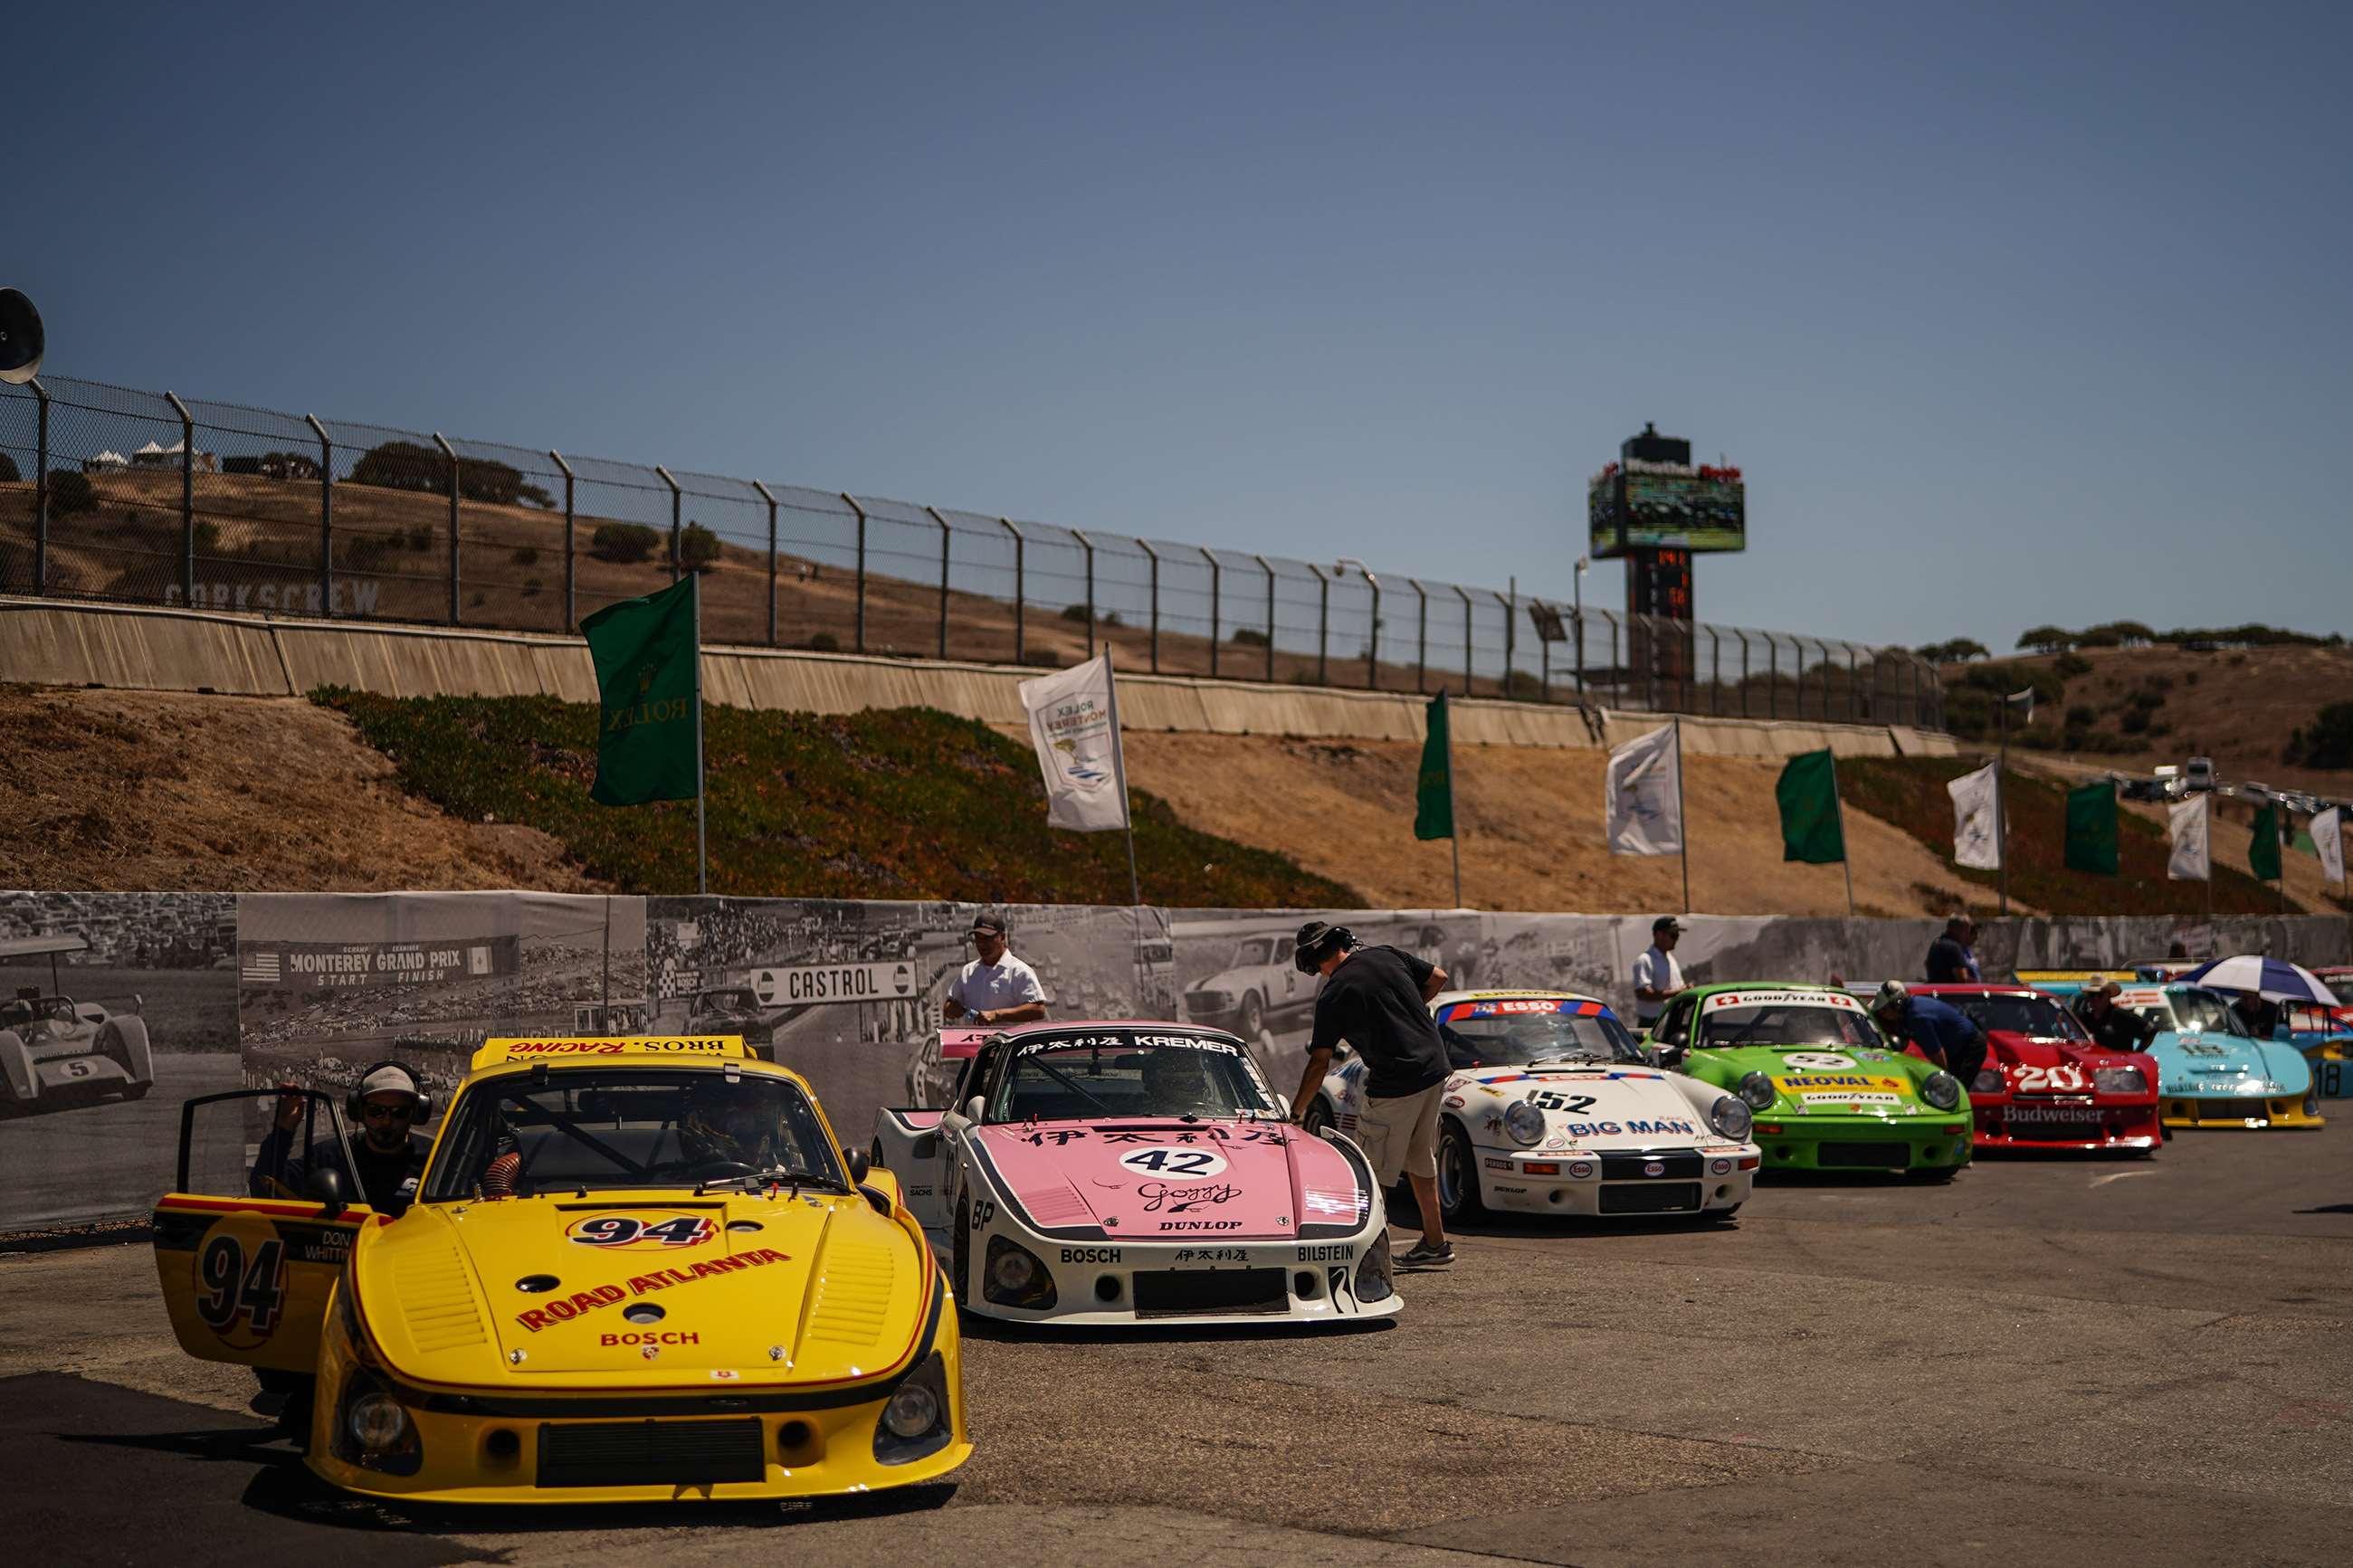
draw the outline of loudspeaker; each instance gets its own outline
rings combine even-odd
[[[45,349],[45,337],[40,316],[27,296],[14,288],[0,288],[0,383],[21,384],[32,380],[38,374]]]

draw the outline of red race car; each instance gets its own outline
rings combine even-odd
[[[2022,984],[1972,983],[1910,985],[1913,994],[1936,996],[1971,1017],[1985,1032],[1989,1045],[1984,1066],[1967,1089],[1974,1118],[1974,1150],[1998,1150],[2153,1152],[2162,1142],[2155,1060],[2144,1052],[2109,1052],[2095,1046],[2080,1024],[2050,995]]]

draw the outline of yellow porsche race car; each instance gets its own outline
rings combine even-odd
[[[491,1039],[473,1058],[406,1201],[384,1213],[353,1204],[369,1149],[348,1139],[343,1104],[316,1091],[240,1090],[189,1101],[184,1110],[178,1184],[154,1213],[156,1265],[174,1333],[191,1355],[249,1365],[290,1400],[290,1428],[319,1477],[352,1491],[413,1501],[517,1503],[777,1499],[858,1492],[935,1479],[968,1458],[955,1302],[892,1175],[844,1152],[802,1079],[751,1058],[737,1037]]]

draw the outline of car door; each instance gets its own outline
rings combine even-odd
[[[301,1373],[314,1372],[327,1300],[348,1257],[353,1235],[374,1212],[340,1195],[357,1196],[349,1136],[332,1097],[316,1090],[295,1091],[304,1103],[303,1121],[281,1144],[288,1156],[261,1170],[255,1156],[269,1153],[280,1089],[231,1090],[188,1100],[183,1110],[175,1187],[153,1211],[153,1251],[158,1278],[174,1334],[185,1352],[196,1358]]]

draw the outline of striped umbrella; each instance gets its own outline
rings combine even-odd
[[[2307,1001],[2332,1007],[2341,1005],[2330,988],[2310,972],[2295,964],[2260,954],[2242,954],[2210,962],[2180,975],[2181,982],[2220,990],[2256,994],[2269,1000]]]

